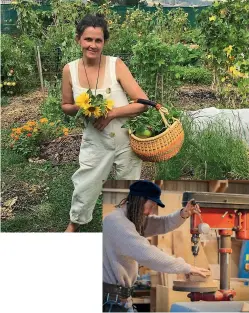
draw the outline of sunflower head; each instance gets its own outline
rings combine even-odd
[[[88,93],[83,93],[77,97],[75,101],[76,105],[81,108],[85,110],[90,107],[91,101],[90,97]]]
[[[92,116],[96,118],[98,118],[102,115],[101,112],[100,108],[98,107],[93,106],[89,106],[84,112],[85,115],[90,117]]]
[[[108,111],[112,110],[112,109],[114,105],[114,101],[110,99],[107,99],[106,102],[106,110]]]

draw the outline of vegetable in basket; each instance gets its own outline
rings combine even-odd
[[[167,127],[164,123],[160,114],[159,111],[152,107],[150,107],[147,111],[134,118],[129,119],[122,127],[122,128],[126,128],[128,129],[136,136],[143,139],[153,137],[163,132],[167,129]],[[173,118],[179,118],[181,113],[181,112],[176,109],[176,108],[168,106],[163,106],[167,109],[169,113],[166,117],[170,125],[174,123]]]

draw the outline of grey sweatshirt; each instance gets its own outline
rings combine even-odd
[[[181,258],[176,258],[168,255],[155,246],[151,245],[146,237],[163,234],[172,231],[182,225],[185,220],[180,215],[180,210],[166,216],[160,216],[152,215],[147,217],[145,233],[145,238],[138,233],[134,225],[126,216],[126,208],[116,208],[113,212],[106,216],[103,222],[103,281],[107,283],[120,285],[126,287],[131,287],[137,279],[138,271],[138,264],[145,266],[156,271],[170,273],[190,273],[191,266]]]

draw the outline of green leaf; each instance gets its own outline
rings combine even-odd
[[[75,117],[75,120],[79,118],[79,116],[83,114],[83,110],[81,109],[79,109]]]

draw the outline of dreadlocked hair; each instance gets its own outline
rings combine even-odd
[[[118,206],[120,206],[126,203],[127,207],[127,217],[135,226],[138,233],[143,236],[144,235],[145,221],[145,217],[143,213],[144,209],[144,205],[147,200],[146,198],[140,196],[136,196],[129,194],[126,198],[121,201]]]

